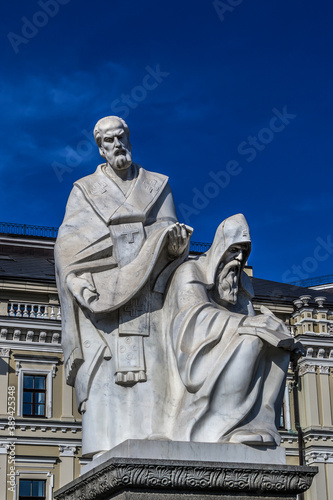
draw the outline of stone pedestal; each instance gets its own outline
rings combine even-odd
[[[259,450],[248,446],[245,457],[254,459],[246,463],[228,461],[228,457],[234,460],[237,455],[245,458],[243,445],[219,445],[204,443],[160,443],[145,441],[127,441],[94,461],[86,467],[82,476],[55,492],[56,500],[107,500],[111,499],[124,500],[193,500],[197,499],[208,500],[262,499],[267,500],[276,499],[296,500],[296,495],[306,491],[310,486],[317,471],[316,467],[289,466],[281,464],[281,449],[271,450],[266,455]],[[203,460],[182,459],[186,457],[196,457],[203,456]],[[158,450],[163,453],[164,459],[156,458]],[[215,461],[218,452],[225,460]],[[266,458],[270,453],[273,463],[268,464]],[[178,449],[178,458],[173,457]],[[148,452],[151,456],[147,459]],[[130,453],[132,458],[127,457]]]

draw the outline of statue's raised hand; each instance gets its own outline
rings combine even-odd
[[[193,229],[188,226],[181,224],[177,222],[177,223],[170,227],[168,232],[169,234],[168,253],[171,258],[179,257],[183,253],[187,246],[192,233]]]

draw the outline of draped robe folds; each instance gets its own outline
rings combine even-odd
[[[290,357],[290,353],[280,348],[274,347],[253,335],[239,335],[238,330],[247,314],[254,315],[250,297],[245,288],[241,287],[237,304],[232,312],[213,302],[209,294],[207,283],[207,255],[203,255],[195,260],[185,262],[176,271],[170,284],[164,306],[165,314],[169,375],[169,384],[165,397],[164,411],[161,417],[164,421],[165,436],[170,440],[209,442],[228,442],[234,432],[243,430],[257,433],[274,440],[278,445],[280,438],[277,429],[279,420],[286,374]],[[243,271],[242,282],[246,282],[248,278]]]
[[[136,164],[132,185],[126,196],[110,177],[105,174],[104,166],[100,165],[95,173],[76,182],[69,198],[63,223],[60,228],[55,248],[57,280],[61,300],[63,324],[62,340],[67,383],[75,386],[78,409],[82,413],[83,431],[83,455],[90,456],[102,450],[108,450],[128,438],[146,439],[153,433],[152,408],[161,403],[158,387],[163,377],[160,367],[165,363],[159,317],[162,304],[162,295],[166,281],[175,267],[185,259],[188,252],[188,247],[181,257],[171,261],[167,254],[168,230],[177,220],[172,194],[166,176],[146,171]],[[90,309],[80,306],[68,288],[67,277],[73,274],[84,278],[96,287],[97,296],[92,295]]]

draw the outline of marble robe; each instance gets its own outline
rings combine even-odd
[[[213,442],[228,442],[234,432],[242,430],[259,433],[278,444],[281,440],[277,428],[279,420],[285,381],[290,355],[289,351],[274,346],[253,335],[240,335],[239,330],[245,318],[254,315],[251,299],[253,292],[249,277],[242,271],[237,304],[227,309],[215,303],[209,292],[213,285],[216,271],[225,250],[232,244],[245,242],[250,244],[249,230],[243,216],[239,214],[231,219],[229,225],[220,225],[211,248],[206,254],[184,263],[174,272],[165,301],[166,345],[168,356],[169,385],[165,395],[164,413],[159,418],[164,421],[164,439],[184,441]]]
[[[134,165],[135,174],[131,187],[126,195],[104,171],[105,166],[100,164],[95,173],[76,182],[67,204],[65,217],[59,232],[55,248],[57,283],[60,292],[63,322],[62,341],[67,382],[75,387],[78,407],[82,414],[83,430],[83,455],[91,456],[101,451],[110,449],[128,438],[146,439],[154,432],[152,420],[152,408],[161,403],[158,387],[163,376],[159,367],[165,363],[160,331],[160,313],[165,283],[176,266],[186,258],[188,248],[180,258],[171,260],[167,254],[168,230],[177,220],[172,194],[166,176],[146,171],[138,165]],[[90,304],[90,309],[80,306],[69,290],[66,280],[71,272],[87,279],[95,285],[98,294]]]

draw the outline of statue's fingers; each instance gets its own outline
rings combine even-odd
[[[187,233],[186,228],[184,224],[182,224],[181,227],[181,235],[184,242],[187,240]]]
[[[178,229],[176,224],[173,229],[173,241],[175,245],[178,241]]]
[[[178,244],[180,244],[180,246],[183,242],[182,233],[182,229],[180,225],[178,223],[177,230],[177,236]]]
[[[169,239],[173,239],[174,235],[174,226],[172,226],[172,227],[168,229],[168,231]]]
[[[193,232],[194,231],[192,227],[184,224],[185,227],[188,235],[191,236]]]
[[[168,230],[169,237],[169,241],[172,245],[174,243],[175,237],[175,226],[173,226]]]
[[[174,241],[175,245],[178,245],[179,243],[179,224],[177,224],[179,223],[175,224],[174,229]]]

